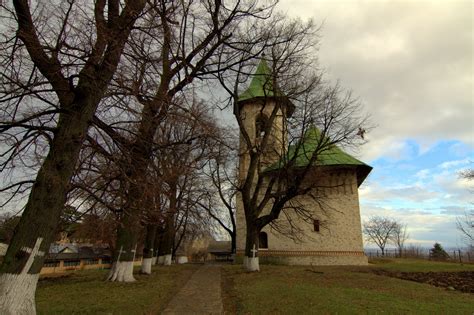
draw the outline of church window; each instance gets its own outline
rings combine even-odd
[[[267,120],[266,116],[262,115],[259,115],[256,119],[255,125],[256,135],[256,139],[263,138],[265,134],[266,124],[267,124]]]
[[[314,218],[313,223],[314,231],[316,232],[320,232],[320,221],[315,219]]]
[[[259,248],[262,249],[268,249],[268,237],[266,232],[260,232],[259,235]]]

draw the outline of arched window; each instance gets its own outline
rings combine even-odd
[[[268,249],[268,237],[266,232],[260,232],[259,235],[259,248],[262,249]]]
[[[268,118],[264,115],[258,115],[256,119],[255,126],[256,136],[255,134],[256,139],[261,139],[265,135],[265,131]]]

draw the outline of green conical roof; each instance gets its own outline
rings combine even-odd
[[[247,90],[240,95],[238,99],[239,102],[259,97],[268,97],[283,96],[283,93],[273,88],[273,83],[272,72],[266,61],[262,59],[259,64],[255,72],[252,76],[252,80]]]
[[[276,170],[282,168],[286,163],[294,158],[295,159],[292,165],[295,168],[307,167],[313,154],[318,149],[318,145],[323,141],[329,141],[328,137],[322,137],[320,132],[317,128],[313,126],[306,132],[302,141],[303,142],[297,145],[293,145],[288,148],[288,155],[275,164],[269,167],[268,171]],[[357,175],[358,185],[362,184],[362,183],[373,168],[348,154],[335,145],[331,145],[322,152],[318,153],[316,162],[313,164],[316,166],[349,166],[357,168]]]

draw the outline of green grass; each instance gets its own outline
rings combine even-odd
[[[318,267],[288,266],[267,266],[263,265],[259,273],[247,273],[239,266],[225,266],[224,271],[224,290],[226,295],[225,306],[229,313],[248,314],[374,314],[382,313],[395,314],[472,314],[474,310],[474,300],[473,295],[466,293],[454,292],[424,284],[387,277],[378,276],[367,271],[372,267]],[[402,269],[408,270],[410,263],[402,264]],[[418,268],[412,265],[413,270]],[[436,266],[438,270],[443,268]]]
[[[417,259],[407,259],[379,258],[369,260],[369,262],[372,266],[380,268],[391,271],[412,272],[434,272],[447,271],[451,272],[458,271],[474,271],[474,264],[463,264],[451,262],[441,262]]]
[[[474,295],[390,277],[378,276],[368,271],[375,268],[381,268],[392,271],[448,271],[473,270],[474,266],[418,260],[395,259],[374,260],[372,265],[365,267],[323,267],[262,265],[260,273],[247,273],[238,265],[228,265],[223,267],[223,289],[226,314],[376,314],[380,313],[397,314],[474,314]],[[79,271],[70,273],[65,277],[40,281],[36,297],[38,314],[158,314],[191,276],[197,265],[175,265],[167,267],[154,267],[152,276],[136,275],[137,283],[112,283],[104,281],[108,271],[104,270]]]
[[[190,277],[198,265],[173,265],[166,267],[154,267],[152,275],[147,276],[135,274],[137,281],[133,283],[113,283],[104,281],[109,270],[91,270],[68,273],[66,277],[51,279],[40,280],[36,295],[37,310],[38,314],[158,314]]]

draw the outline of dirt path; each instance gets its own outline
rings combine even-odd
[[[223,308],[221,292],[221,265],[204,265],[195,272],[187,283],[170,302],[162,313],[167,315],[172,314],[223,314]]]

